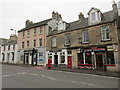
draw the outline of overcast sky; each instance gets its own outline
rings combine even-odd
[[[63,20],[65,20],[67,22],[71,22],[77,20],[78,20],[78,16],[79,12],[81,12],[86,16],[84,17],[88,17],[87,14],[91,7],[95,7],[100,9],[102,13],[110,10],[112,10],[112,1],[114,0],[0,0],[0,33],[0,37],[5,38],[9,38],[10,35],[15,33],[13,32],[15,31],[10,31],[10,27],[11,28],[18,31],[19,30],[25,27],[25,21],[28,19],[34,22],[38,22],[52,17],[52,11],[56,11],[62,15]],[[117,4],[119,0],[115,0],[116,2]]]

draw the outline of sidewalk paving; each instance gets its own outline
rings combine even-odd
[[[72,72],[83,73],[88,74],[92,74],[99,75],[106,76],[119,77],[120,79],[120,73],[116,72],[111,72],[113,71],[109,72],[111,71],[104,71],[94,70],[96,71],[90,70],[79,69],[75,69],[63,68],[53,67],[50,69],[55,70],[65,71]]]
[[[106,76],[119,77],[120,79],[120,73],[118,72],[102,71],[94,70],[96,71],[90,70],[76,69],[63,68],[55,67],[51,67],[50,70],[56,70],[63,71],[72,72],[81,73],[90,74],[99,75]],[[28,67],[40,69],[43,68],[41,69],[45,68],[43,69],[48,69],[49,70],[47,66],[37,66],[29,65],[19,64],[15,64],[1,63],[3,64],[12,65],[24,67]]]

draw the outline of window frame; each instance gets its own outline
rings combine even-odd
[[[71,45],[70,33],[68,33],[64,35],[64,45]]]
[[[52,47],[57,47],[57,37],[55,36],[53,37],[52,38]],[[54,39],[54,40],[53,41],[53,39]],[[55,43],[54,44],[54,42],[55,42]]]
[[[26,43],[22,42],[22,48],[26,48],[24,47],[25,45],[24,44]]]
[[[30,41],[27,41],[27,48],[28,48],[30,44],[29,45]]]
[[[36,35],[37,31],[36,27],[35,29],[34,27],[34,35]]]
[[[36,39],[34,39],[33,42],[33,46],[36,47]]]
[[[82,33],[82,43],[89,43],[90,42],[89,39],[89,30],[83,30]]]
[[[43,43],[42,40],[42,38],[40,38],[39,41],[39,46],[41,47]]]
[[[101,27],[101,39],[102,41],[108,41],[112,39],[110,38],[110,28],[109,25],[106,25]],[[107,38],[107,34],[109,34],[108,36],[109,36],[109,38]],[[107,28],[104,28],[104,27],[107,27]],[[104,34],[105,36],[103,36]],[[107,31],[107,30],[109,30]],[[103,29],[104,28],[104,29]]]

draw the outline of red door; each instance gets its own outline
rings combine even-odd
[[[72,68],[72,56],[68,56],[68,68]]]

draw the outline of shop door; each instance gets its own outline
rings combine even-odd
[[[54,63],[56,67],[58,64],[58,55],[54,55]]]
[[[96,54],[96,69],[103,69],[103,59],[102,54]]]
[[[72,56],[68,56],[68,68],[72,68]]]

